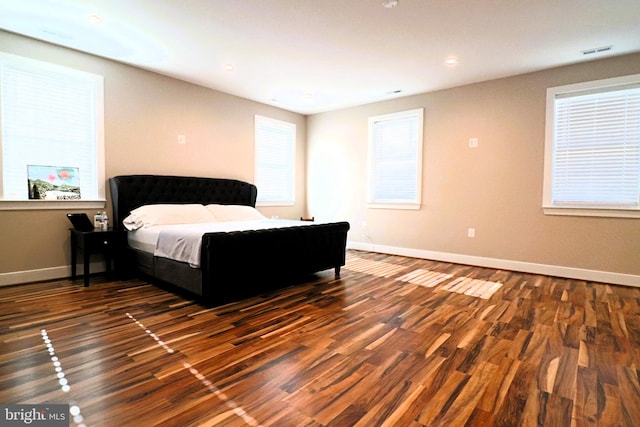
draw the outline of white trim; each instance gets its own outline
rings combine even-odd
[[[569,205],[562,205],[554,204],[552,200],[553,166],[555,115],[555,102],[557,98],[576,96],[613,90],[617,87],[636,87],[640,85],[640,74],[630,75],[547,88],[546,93],[544,161],[543,178],[543,195],[542,206],[544,214],[551,215],[591,216],[600,217],[640,218],[640,209],[634,206],[629,208],[622,207],[618,208],[609,206],[588,205],[577,203]]]
[[[62,266],[31,270],[20,271],[4,273],[0,273],[0,286],[5,286],[22,284],[67,278],[71,278],[71,265]],[[90,263],[90,274],[97,273],[101,273],[106,271],[106,263],[102,261]],[[84,265],[81,263],[77,265],[77,277],[82,277]]]
[[[0,52],[0,62],[48,71],[91,81],[94,85],[95,127],[95,150],[96,162],[94,171],[97,187],[97,193],[94,197],[98,200],[84,200],[57,202],[49,201],[45,204],[38,200],[16,200],[4,199],[3,186],[3,176],[0,170],[0,210],[73,209],[91,209],[103,206],[106,197],[105,152],[105,116],[104,76],[69,67],[4,52]],[[0,165],[2,165],[2,140],[0,136]]]
[[[104,200],[97,200],[93,201],[87,200],[64,200],[66,201],[32,200],[15,201],[5,200],[0,200],[0,210],[38,210],[79,209],[87,209],[104,208],[106,201]]]
[[[640,210],[633,210],[597,209],[590,208],[590,209],[567,208],[553,207],[543,207],[544,214],[549,215],[581,216],[604,217],[633,218],[640,218]]]
[[[640,275],[635,275],[562,266],[533,263],[476,256],[415,249],[348,241],[346,246],[350,249],[369,251],[446,262],[522,272],[598,282],[603,283],[640,287]]]
[[[447,262],[528,273],[562,277],[574,279],[629,286],[640,287],[640,275],[634,275],[553,265],[541,264],[468,255],[415,249],[348,241],[347,248],[352,249],[396,255]],[[71,274],[71,265],[41,269],[4,273],[0,273],[0,286],[4,286],[65,278],[69,278]],[[90,273],[100,273],[106,271],[106,264],[102,262],[92,262],[90,266]],[[78,274],[83,271],[83,265],[79,264],[77,269]]]
[[[368,146],[367,169],[368,174],[367,183],[367,208],[382,209],[410,209],[417,210],[421,208],[423,159],[424,131],[424,107],[415,109],[392,113],[374,116],[368,118]],[[411,201],[400,200],[392,201],[393,200],[386,201],[374,200],[373,194],[374,190],[373,180],[374,174],[374,156],[373,154],[375,142],[374,127],[377,122],[397,120],[407,118],[415,118],[417,127],[416,166],[416,189],[415,200]]]
[[[589,81],[548,88],[547,93],[551,92],[555,95],[562,94],[566,96],[570,96],[593,93],[604,89],[609,90],[617,86],[623,86],[638,85],[640,81],[640,74],[636,74],[632,75],[629,75],[603,79],[593,81]]]
[[[419,203],[413,204],[409,203],[403,204],[396,204],[390,203],[386,204],[382,203],[369,203],[366,207],[373,209],[394,209],[401,210],[399,209],[412,210],[421,210],[421,204]]]
[[[278,194],[281,197],[286,195],[287,199],[283,198],[274,200],[261,199],[261,193],[258,191],[256,206],[291,206],[295,204],[296,190],[296,157],[297,135],[297,124],[260,115],[254,115],[254,180],[259,189],[261,183],[257,181],[260,175],[258,172],[260,164],[259,163],[257,147],[259,143],[259,138],[262,128],[277,128],[290,134],[291,138],[291,150],[287,153],[289,158],[291,167],[289,179],[290,188],[288,188],[286,192],[291,194]]]

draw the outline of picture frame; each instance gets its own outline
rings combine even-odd
[[[28,189],[29,200],[81,200],[81,192],[79,178],[79,167],[34,165],[27,165]]]

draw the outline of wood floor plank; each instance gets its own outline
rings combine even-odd
[[[447,426],[464,425],[471,416],[478,403],[481,399],[488,385],[488,383],[497,370],[497,366],[490,363],[481,362],[457,397],[442,418],[438,421],[440,425]]]
[[[469,380],[470,376],[454,370],[436,387],[432,385],[425,390],[429,397],[425,403],[417,419],[421,424],[430,426],[435,425],[442,425],[443,418],[448,412],[451,406],[461,391],[466,385]]]
[[[606,284],[349,250],[347,264],[338,280],[328,271],[303,279],[295,286],[216,307],[204,305],[183,294],[138,278],[113,282],[98,275],[86,289],[80,281],[60,280],[0,288],[0,403],[68,403],[79,406],[86,425],[97,426],[340,426],[640,426],[640,289]],[[69,389],[59,382],[60,372]]]
[[[625,417],[625,421],[631,425],[640,425],[640,414],[637,409],[640,408],[640,387],[638,379],[638,373],[636,367],[617,367],[618,377],[620,396],[624,396],[621,400],[622,411]]]
[[[597,370],[580,366],[578,368],[576,389],[573,401],[573,408],[572,419],[577,426],[593,426],[597,425],[598,409],[598,398],[597,391],[598,387],[597,376]]]

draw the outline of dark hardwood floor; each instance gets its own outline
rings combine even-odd
[[[70,425],[107,426],[243,426],[539,426],[640,426],[640,386],[637,373],[640,359],[640,289],[362,252],[350,251],[340,281],[329,270],[298,286],[219,307],[207,307],[141,280],[111,281],[97,277],[87,289],[78,281],[63,280],[0,288],[0,403],[70,403],[76,417]]]

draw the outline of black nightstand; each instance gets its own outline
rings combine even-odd
[[[116,260],[116,269],[118,265],[117,259],[124,249],[126,244],[126,231],[110,229],[104,230],[95,229],[92,231],[83,232],[70,228],[72,280],[75,280],[76,276],[77,250],[79,249],[83,252],[84,270],[84,285],[89,286],[89,276],[90,254],[100,253],[105,256],[107,276],[111,274],[111,266],[112,260]]]

